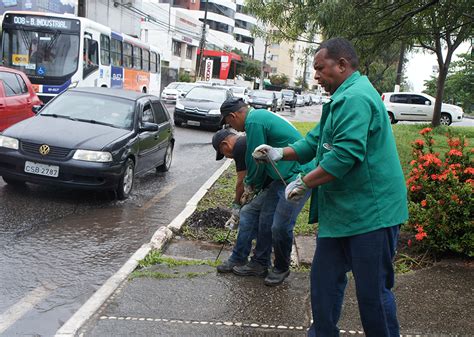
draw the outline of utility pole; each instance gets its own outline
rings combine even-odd
[[[208,4],[208,0],[206,0],[205,5],[205,10],[203,23],[201,40],[200,41],[200,55],[199,53],[200,58],[198,64],[195,66],[197,66],[196,75],[197,78],[202,78],[201,74],[202,70],[205,67],[203,66],[204,60],[204,52],[206,41],[206,28],[207,22]]]
[[[268,38],[269,37],[265,36],[265,37],[264,56],[261,68],[260,83],[259,89],[262,90],[264,90],[264,70],[266,62],[267,48],[269,44],[268,43]]]
[[[402,42],[401,47],[398,64],[397,68],[396,81],[394,92],[399,92],[400,90],[401,82],[403,67],[405,51],[406,47],[404,42]]]
[[[302,81],[302,93],[305,90],[306,78],[307,59],[308,55],[307,54],[307,50],[305,47],[304,54],[304,65]]]

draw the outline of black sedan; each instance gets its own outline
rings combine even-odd
[[[47,104],[37,116],[21,122],[5,130],[0,136],[0,174],[5,182],[11,184],[22,184],[26,182],[90,189],[113,190],[119,199],[126,199],[132,191],[135,175],[154,169],[165,171],[169,170],[171,164],[174,142],[174,131],[168,111],[157,97],[143,93],[103,88],[81,88],[66,91]]]
[[[255,90],[250,93],[248,101],[251,106],[258,109],[259,108],[267,109],[276,113],[278,105],[278,100],[275,93],[276,92],[264,90]]]
[[[226,99],[232,96],[232,91],[228,88],[217,86],[196,86],[189,91],[185,96],[177,100],[174,113],[174,123],[178,126],[185,124],[192,126],[200,126],[218,129],[220,128],[220,107]]]

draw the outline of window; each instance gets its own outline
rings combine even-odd
[[[193,51],[193,46],[191,45],[187,45],[186,50],[186,58],[188,59],[192,59]]]
[[[21,76],[17,74],[16,75],[17,79],[19,83],[21,91],[21,93],[28,93],[28,88],[25,82]]]
[[[128,68],[132,68],[133,66],[132,58],[133,56],[133,49],[131,44],[127,43],[123,43],[123,66]]]
[[[157,101],[153,101],[152,104],[155,112],[156,122],[157,124],[161,124],[166,122],[168,121],[168,117],[161,103]]]
[[[148,103],[146,104],[145,104],[141,118],[141,122],[143,123],[147,122],[150,123],[154,123],[155,121],[153,114],[153,111],[150,104]]]
[[[235,15],[235,11],[231,8],[221,5],[203,0],[201,0],[200,5],[200,10],[203,11],[207,8],[207,11],[231,18],[232,19],[233,19]]]
[[[408,97],[410,96],[406,95],[395,94],[390,97],[390,102],[395,103],[403,103],[407,104],[408,102]]]
[[[138,47],[133,47],[133,67],[136,69],[142,69],[142,49]]]
[[[2,80],[4,85],[5,93],[6,96],[11,96],[20,95],[22,92],[20,85],[16,76],[16,74],[7,72],[0,72],[0,80]]]
[[[271,72],[272,74],[276,74],[278,70],[276,67],[271,67]]]
[[[172,47],[173,55],[177,56],[181,56],[181,43],[177,41],[173,40],[172,43]]]
[[[109,37],[102,34],[100,38],[100,54],[101,64],[104,65],[110,65],[110,39]]]
[[[118,40],[112,38],[111,43],[111,57],[112,65],[119,67],[123,66],[122,59],[122,42]]]
[[[411,95],[411,103],[414,104],[421,105],[425,105],[425,102],[428,101],[428,102],[430,101],[426,98],[420,95]]]
[[[143,70],[148,71],[150,71],[150,52],[147,50],[143,50]]]
[[[157,54],[155,52],[151,52],[150,65],[150,71],[153,73],[159,72],[157,70],[158,63]]]
[[[90,38],[84,38],[83,62],[83,65],[84,69],[89,70],[92,68],[94,68],[98,67],[98,42]]]

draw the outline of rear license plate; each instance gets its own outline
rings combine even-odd
[[[200,126],[200,122],[196,121],[193,121],[189,120],[188,122],[187,120],[187,125],[194,126]]]
[[[46,176],[51,177],[58,177],[59,173],[59,166],[41,164],[28,161],[26,161],[25,164],[24,171],[27,173]]]

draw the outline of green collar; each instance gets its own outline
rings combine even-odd
[[[337,89],[331,96],[331,100],[333,100],[336,98],[341,94],[349,87],[358,79],[362,76],[361,75],[359,71],[356,71],[348,77]]]
[[[247,111],[245,119],[244,124],[246,124],[248,116],[249,116],[251,112],[255,110],[254,107],[249,107],[248,111]]]

